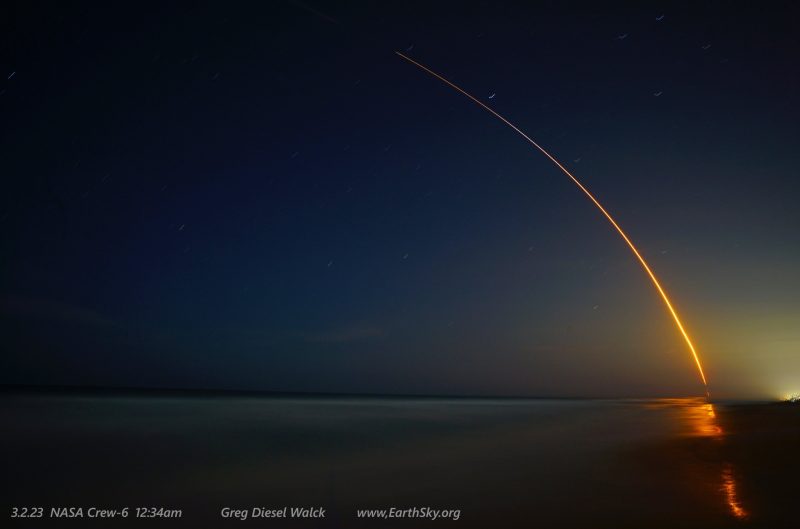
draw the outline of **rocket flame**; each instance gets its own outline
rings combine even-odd
[[[552,155],[516,126],[490,107],[466,91],[447,79],[396,50],[397,55],[453,88],[493,115],[516,132],[554,163],[563,173],[569,177],[603,214],[621,236],[640,263],[656,288],[691,352],[699,374],[708,395],[708,383],[698,355],[692,342],[670,300],[654,273],[641,254],[627,235],[611,215],[585,186]]]

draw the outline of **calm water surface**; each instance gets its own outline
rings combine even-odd
[[[700,399],[618,401],[350,398],[158,397],[12,395],[3,397],[1,411],[4,428],[1,447],[8,460],[4,501],[5,517],[12,506],[96,506],[111,507],[161,506],[182,509],[182,520],[79,521],[74,526],[225,527],[418,527],[677,528],[751,527],[760,519],[742,490],[742,476],[720,417],[727,412]],[[247,519],[243,521],[220,519],[222,506],[279,508],[285,506],[324,506],[325,521]],[[459,521],[414,519],[359,522],[357,509],[426,507],[460,510]],[[69,520],[14,521],[18,527],[67,527]]]

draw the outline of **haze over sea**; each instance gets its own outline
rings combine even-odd
[[[699,398],[640,400],[557,400],[537,399],[250,396],[12,392],[1,399],[0,419],[6,426],[0,448],[10,458],[4,506],[91,506],[118,507],[159,506],[182,509],[181,520],[148,520],[148,527],[375,527],[377,522],[357,519],[357,510],[424,507],[461,510],[459,520],[382,520],[385,527],[435,527],[660,528],[787,527],[793,516],[790,485],[799,472],[795,453],[800,436],[797,408],[789,405],[707,403]],[[224,508],[322,506],[327,514],[324,520],[222,520],[219,512]],[[36,527],[69,527],[70,520],[41,519]],[[130,519],[109,521],[107,527],[135,526],[143,521]],[[30,520],[17,520],[14,526],[31,527]],[[87,520],[71,521],[85,528]]]

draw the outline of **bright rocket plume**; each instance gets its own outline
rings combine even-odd
[[[394,52],[405,60],[433,76],[464,95],[497,118],[516,132],[554,163],[564,174],[568,176],[602,213],[623,239],[637,259],[651,280],[662,299],[687,345],[695,362],[698,372],[708,394],[708,383],[697,352],[668,296],[650,267],[642,255],[627,235],[610,214],[584,185],[552,155],[516,126],[490,107],[466,91],[442,76],[398,51]]]

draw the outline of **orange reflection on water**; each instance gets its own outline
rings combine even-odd
[[[718,440],[721,440],[724,434],[721,428],[716,421],[716,414],[711,403],[707,403],[702,406],[697,415],[701,418],[697,422],[698,426],[700,429],[699,434],[705,436],[711,436]]]
[[[737,483],[734,476],[733,467],[730,463],[724,462],[722,472],[722,490],[725,496],[726,503],[734,517],[741,519],[748,517],[748,513],[742,506],[739,500],[737,490]],[[702,422],[701,429],[706,435],[712,436],[717,440],[723,440],[724,432],[717,421],[715,412],[712,403],[706,403],[704,406],[706,421]]]
[[[748,515],[747,511],[742,507],[738,499],[736,482],[733,473],[732,467],[728,462],[724,466],[722,474],[723,486],[723,490],[725,494],[727,503],[733,515],[738,518],[746,518]]]
[[[723,441],[725,433],[718,422],[716,413],[712,404],[701,398],[689,398],[685,399],[660,399],[650,405],[659,408],[670,408],[679,412],[680,421],[687,430],[682,431],[685,435],[710,438],[715,441]],[[738,488],[733,465],[728,462],[723,462],[722,466],[720,490],[724,496],[724,500],[731,514],[738,519],[743,519],[749,517],[749,512],[743,507],[739,497]]]

